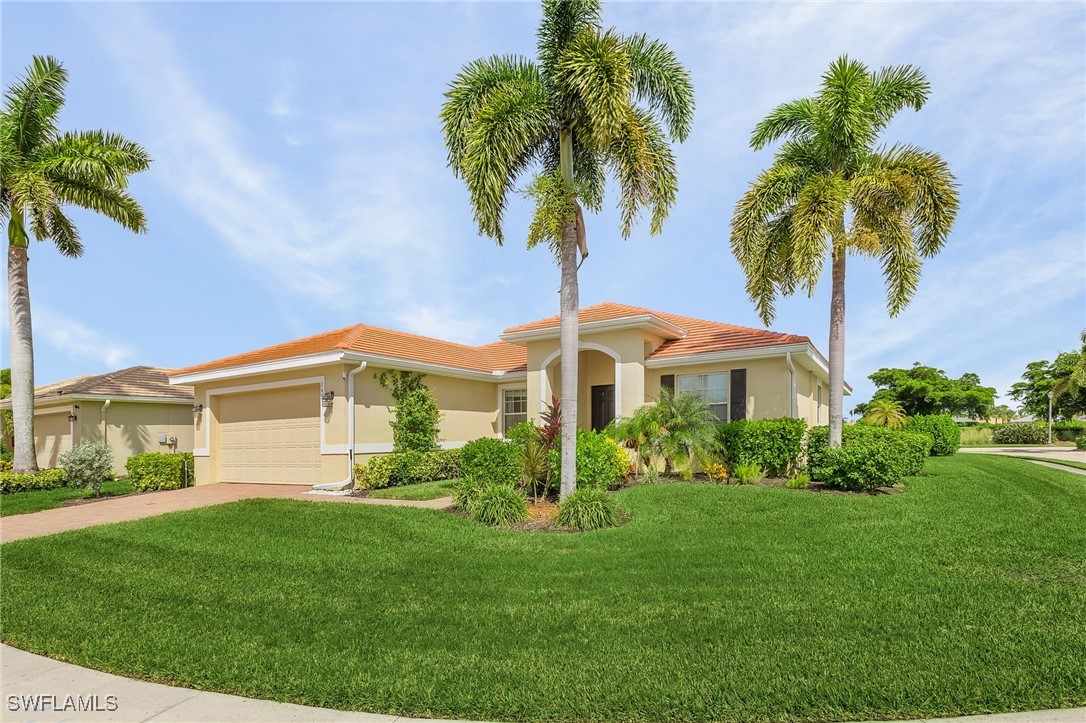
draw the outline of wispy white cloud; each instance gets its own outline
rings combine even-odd
[[[114,338],[108,333],[90,327],[68,316],[48,307],[38,305],[33,308],[35,340],[43,341],[50,353],[60,353],[78,364],[80,369],[109,371],[133,363],[137,351],[133,345]]]

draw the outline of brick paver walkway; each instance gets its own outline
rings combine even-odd
[[[133,495],[20,515],[0,517],[0,543],[98,525],[138,519],[166,513],[255,498],[285,498],[319,502],[339,502],[441,509],[452,504],[449,498],[425,501],[393,500],[327,495],[304,494],[312,488],[303,485],[223,484],[211,484],[176,490]]]

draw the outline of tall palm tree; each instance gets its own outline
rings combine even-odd
[[[920,280],[922,259],[937,255],[950,233],[958,210],[957,185],[944,160],[936,153],[910,145],[876,146],[879,135],[898,111],[908,106],[918,111],[929,97],[930,85],[921,70],[909,65],[887,67],[873,72],[861,63],[841,56],[824,75],[818,95],[781,104],[754,128],[750,145],[756,150],[785,137],[770,167],[761,174],[737,204],[731,224],[731,248],[747,277],[746,289],[764,323],[774,320],[776,295],[790,295],[800,287],[812,295],[829,251],[832,269],[829,357],[830,395],[830,444],[837,447],[841,442],[844,372],[846,256],[851,253],[879,259],[886,284],[889,314],[895,317],[910,301]]]
[[[578,251],[582,261],[588,254],[582,207],[599,212],[609,171],[619,188],[620,232],[626,238],[643,208],[650,212],[650,232],[658,235],[677,193],[677,174],[669,140],[683,141],[687,137],[694,109],[693,90],[689,74],[666,45],[644,35],[623,36],[601,25],[601,4],[596,0],[544,0],[537,36],[537,61],[516,55],[492,56],[468,64],[452,82],[441,114],[450,168],[465,181],[479,232],[503,244],[502,217],[518,178],[531,176],[524,190],[536,203],[527,239],[529,248],[544,242],[551,247],[561,267],[560,313],[561,399],[563,409],[577,410],[578,302]],[[576,414],[567,414],[562,419],[562,497],[576,488]]]
[[[151,161],[143,148],[119,135],[104,131],[61,132],[57,126],[68,75],[56,58],[35,56],[25,75],[7,90],[0,120],[0,218],[7,219],[8,241],[8,276],[14,440],[14,467],[16,471],[36,471],[33,429],[33,396],[34,386],[31,311],[27,271],[29,239],[32,234],[39,241],[52,241],[62,256],[78,257],[84,252],[77,229],[63,211],[63,206],[72,205],[95,211],[138,233],[147,230],[143,210],[126,191],[128,176],[146,169]]]

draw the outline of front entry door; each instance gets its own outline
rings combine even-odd
[[[591,422],[593,430],[599,431],[605,428],[615,417],[615,385],[595,385],[591,387]]]

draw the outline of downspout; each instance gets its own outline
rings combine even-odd
[[[796,389],[796,371],[792,360],[791,351],[786,351],[786,362],[790,375],[790,416],[797,419],[798,415]]]
[[[106,399],[103,405],[101,413],[103,428],[103,433],[102,438],[104,444],[108,445],[108,428],[107,411],[111,403],[111,399]]]
[[[341,491],[346,490],[353,486],[354,480],[355,438],[355,386],[354,379],[356,374],[366,369],[368,362],[362,361],[357,368],[347,374],[347,437],[348,461],[349,465],[347,477],[339,482],[312,486],[314,491]]]

